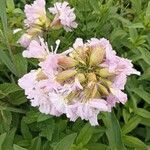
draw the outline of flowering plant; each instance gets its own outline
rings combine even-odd
[[[27,74],[24,75],[19,81],[20,87],[24,89],[28,99],[30,99],[32,106],[39,107],[40,112],[51,115],[58,116],[65,114],[71,121],[75,121],[79,117],[82,119],[88,120],[92,125],[98,125],[97,116],[100,112],[104,111],[111,112],[112,108],[118,103],[126,104],[127,99],[127,95],[123,92],[125,84],[126,84],[127,76],[134,74],[140,75],[140,73],[134,69],[130,60],[117,56],[108,40],[104,38],[98,39],[93,37],[84,44],[83,39],[79,38],[76,39],[73,47],[61,53],[57,53],[58,48],[61,40],[57,40],[55,50],[51,45],[51,50],[49,50],[48,45],[41,36],[50,30],[55,30],[63,27],[67,31],[71,31],[78,26],[75,20],[74,8],[72,10],[67,2],[59,3],[55,3],[53,7],[48,8],[49,12],[54,15],[53,20],[51,20],[47,17],[45,7],[45,0],[37,0],[31,5],[25,5],[26,20],[24,21],[28,31],[23,35],[19,41],[23,46],[28,47],[23,52],[23,57],[31,58],[35,58],[39,60],[38,69],[36,70],[32,70]]]

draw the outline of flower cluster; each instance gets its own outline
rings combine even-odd
[[[68,32],[68,31],[72,31],[73,28],[77,28],[77,24],[75,21],[76,17],[74,13],[74,9],[71,9],[68,3],[66,2],[60,3],[58,2],[54,4],[54,7],[51,7],[48,9],[51,14],[53,14],[52,18],[54,19],[52,21],[48,16],[46,12],[45,5],[45,0],[35,0],[33,4],[29,5],[25,5],[25,12],[26,18],[24,22],[25,24],[26,29],[26,33],[24,33],[18,42],[19,43],[24,47],[28,47],[31,41],[34,40],[39,40],[38,37],[43,35],[43,31],[58,29],[62,27]]]
[[[124,104],[127,100],[127,95],[123,92],[126,81],[128,76],[132,74],[140,75],[140,73],[134,69],[132,64],[130,60],[117,56],[115,51],[112,48],[108,40],[103,38],[99,39],[95,38],[91,38],[85,44],[81,38],[77,38],[72,48],[69,49],[61,53],[56,53],[60,43],[59,39],[56,42],[56,46],[55,51],[52,46],[50,51],[46,43],[42,37],[38,37],[38,41],[33,39],[25,51],[23,51],[23,56],[29,58],[35,58],[39,60],[39,68],[36,70],[32,70],[27,74],[24,75],[18,82],[19,86],[25,90],[25,94],[30,101],[32,106],[39,108],[40,112],[47,114],[58,116],[65,114],[72,122],[79,118],[89,121],[93,125],[98,125],[97,115],[101,112],[105,111],[110,112],[116,103],[120,103]],[[50,12],[56,15],[51,25],[54,26],[59,23],[63,25],[66,30],[77,27],[77,24],[74,22],[75,16],[72,9],[67,5],[69,4],[65,2],[63,3],[56,3],[53,8],[49,8]],[[33,23],[33,19],[29,19],[24,22],[29,26],[39,21],[38,16],[39,18],[39,10],[37,15],[35,15],[36,21]],[[38,4],[37,1],[31,6],[26,7],[28,8]],[[40,9],[38,6],[34,11],[38,9]],[[38,2],[42,2],[42,0],[38,0]]]

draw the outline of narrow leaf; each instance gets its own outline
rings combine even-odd
[[[17,73],[18,77],[20,77],[27,73],[27,61],[23,56],[22,58],[22,54],[17,54],[15,55],[14,56],[14,60]]]
[[[150,94],[142,89],[136,88],[132,89],[131,90],[145,101],[149,104],[150,104]]]
[[[41,150],[41,138],[39,137],[37,137],[33,139],[32,142],[31,146],[30,146],[29,150]]]
[[[13,149],[12,146],[13,148],[13,143],[16,130],[15,128],[12,128],[7,134],[5,139],[2,145],[2,150],[13,150]]]
[[[146,110],[141,108],[137,108],[135,111],[136,114],[142,117],[150,119],[150,112]]]
[[[122,128],[123,135],[124,134],[129,133],[131,131],[135,128],[136,128],[136,127],[141,121],[141,117],[137,116],[135,116],[131,118]]]
[[[0,135],[0,150],[4,150],[2,148],[2,145],[6,137],[6,133],[4,133]]]
[[[75,132],[74,134],[72,134],[68,135],[61,140],[54,149],[55,150],[70,150],[70,148],[74,141],[77,135]]]
[[[15,150],[28,150],[26,149],[21,147],[15,144],[14,143],[13,148]]]
[[[82,145],[86,145],[88,143],[91,138],[93,133],[93,129],[90,124],[87,123],[81,130],[76,140],[76,144],[78,144],[82,143]]]
[[[113,112],[111,113],[104,113],[104,117],[102,118],[106,127],[107,128],[106,133],[109,143],[110,146],[112,150],[125,150],[124,143],[123,145],[122,139],[122,135],[121,131],[120,126],[117,119],[116,118],[116,117]]]
[[[15,67],[10,58],[7,54],[5,54],[7,53],[2,50],[0,50],[0,61],[5,64],[10,71],[14,74],[17,75]]]
[[[147,150],[147,146],[139,139],[135,137],[131,136],[129,136],[125,135],[124,137],[123,135],[123,140],[126,146],[130,147],[135,148],[138,150]]]

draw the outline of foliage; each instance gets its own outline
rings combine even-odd
[[[128,82],[125,89],[128,94],[128,101],[125,106],[119,105],[118,104],[112,113],[104,113],[99,115],[99,120],[100,126],[92,127],[87,123],[79,119],[75,122],[71,122],[64,116],[58,118],[42,114],[36,109],[31,107],[22,90],[17,86],[17,79],[27,72],[28,69],[37,67],[34,60],[28,61],[21,56],[22,49],[17,43],[17,41],[21,35],[21,31],[14,34],[13,31],[17,28],[24,28],[22,23],[24,18],[23,8],[24,4],[32,1],[20,0],[5,0],[0,0],[0,68],[0,150],[83,150],[146,150],[150,149],[150,82],[150,2],[147,0],[67,0],[75,9],[79,26],[74,32],[67,33],[62,30],[58,32],[52,32],[48,33],[48,43],[49,45],[53,44],[55,40],[59,38],[61,41],[61,49],[62,51],[71,46],[76,36],[86,40],[94,36],[98,38],[103,37],[109,39],[114,48],[120,56],[131,58],[135,66],[141,73],[140,77],[135,76],[129,77]],[[56,0],[51,1],[47,1],[47,3],[52,3]]]

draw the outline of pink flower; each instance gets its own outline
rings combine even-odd
[[[21,44],[21,46],[26,47],[28,47],[32,39],[32,36],[29,35],[25,33],[25,35],[24,33],[18,41],[19,44]]]
[[[49,54],[45,60],[45,61],[40,62],[39,65],[44,71],[48,76],[52,77],[52,76],[56,71],[57,73],[58,61],[59,55],[57,54]]]
[[[99,39],[93,38],[85,43],[84,44],[82,39],[78,38],[70,49],[62,53],[56,54],[60,41],[56,41],[56,49],[51,48],[52,52],[46,54],[48,47],[44,44],[39,44],[35,42],[31,42],[29,48],[26,52],[29,58],[31,56],[37,58],[45,58],[38,64],[41,68],[36,71],[33,71],[23,77],[19,80],[19,84],[25,91],[25,93],[30,100],[32,106],[39,107],[39,110],[43,113],[49,114],[57,116],[64,114],[72,121],[74,121],[78,118],[89,121],[93,126],[98,125],[97,115],[102,112],[110,112],[113,107],[115,107],[116,103],[120,103],[125,104],[127,100],[127,95],[121,90],[123,90],[128,76],[132,74],[140,75],[140,73],[134,69],[132,64],[130,60],[117,56],[115,51],[112,48],[108,40],[104,39],[105,38]]]
[[[89,120],[91,124],[91,125],[96,126],[94,125],[98,125],[97,116],[101,111],[108,111],[108,112],[112,110],[107,106],[107,102],[101,99],[94,99],[90,101],[87,103],[82,103],[77,101],[73,103],[75,104],[69,105],[67,108],[67,112],[66,112],[68,119],[69,117],[71,121],[75,121],[78,117],[81,117],[82,120]]]
[[[36,25],[43,25],[46,21],[46,15],[45,4],[45,0],[35,0],[33,4],[30,5],[26,4],[25,7],[25,11],[24,9],[26,17],[25,21],[24,21],[26,26],[29,27]]]
[[[42,71],[43,70],[39,69],[37,70],[33,70],[29,73],[23,76],[18,82],[19,86],[25,90],[25,95],[27,95],[27,98],[30,99],[31,105],[34,107],[39,107],[40,112],[47,114],[49,114],[59,116],[61,113],[57,111],[50,99],[49,94],[49,92],[51,92],[59,85],[53,82],[49,79],[47,78],[40,80]]]
[[[56,2],[54,5],[54,7],[50,7],[49,9],[50,13],[55,14],[55,17],[52,23],[52,26],[55,25],[59,24],[60,21],[60,23],[64,28],[67,31],[72,31],[72,28],[77,28],[77,23],[75,21],[76,17],[74,13],[74,9],[71,9],[70,6],[67,5],[69,5],[68,2],[62,2],[64,3]]]
[[[48,54],[49,54],[49,50],[47,44],[48,43],[44,43],[44,39],[40,38],[39,37],[39,42],[35,40],[32,40],[31,43],[30,43],[28,48],[26,49],[28,50],[24,50],[23,53],[23,57],[32,58],[45,59]]]
[[[26,74],[20,79],[18,81],[19,86],[23,89],[25,90],[25,94],[28,95],[28,93],[30,93],[34,87],[36,83],[36,71],[34,70],[33,69],[30,73]]]

